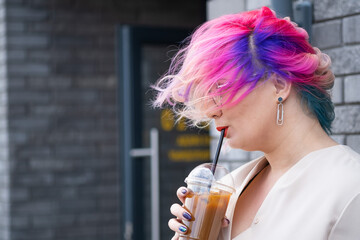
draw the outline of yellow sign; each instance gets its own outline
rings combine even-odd
[[[209,148],[210,144],[210,136],[205,132],[200,133],[199,130],[193,131],[186,131],[186,120],[182,118],[176,122],[176,117],[174,113],[169,109],[162,109],[160,116],[161,129],[165,132],[169,132],[165,136],[169,144],[173,142],[173,146],[167,151],[168,158],[170,161],[179,162],[202,161],[208,161],[210,158]],[[208,127],[203,130],[208,130]]]

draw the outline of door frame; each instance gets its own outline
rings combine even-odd
[[[143,124],[142,110],[141,106],[143,97],[140,90],[141,88],[141,47],[145,44],[160,44],[179,45],[186,37],[190,35],[192,30],[175,28],[163,28],[125,25],[119,25],[116,32],[117,46],[116,60],[117,64],[118,88],[118,108],[119,112],[118,116],[119,126],[119,171],[121,174],[120,181],[121,210],[122,230],[125,240],[141,240],[146,239],[142,226],[144,226],[142,215],[144,211],[143,206],[139,201],[143,199],[140,192],[135,189],[141,189],[141,176],[136,176],[136,172],[141,172],[142,165],[140,161],[136,160],[130,155],[130,151],[135,148],[142,148],[142,128]]]

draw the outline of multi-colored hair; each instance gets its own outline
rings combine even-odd
[[[236,14],[223,16],[207,22],[202,25],[186,40],[184,45],[173,58],[168,73],[153,87],[159,92],[153,105],[159,107],[168,102],[180,116],[193,120],[194,125],[207,119],[206,114],[206,103],[221,96],[221,106],[215,107],[229,107],[235,105],[254,89],[259,82],[267,80],[271,76],[275,76],[291,82],[299,94],[304,105],[319,121],[322,127],[327,133],[331,133],[331,124],[334,118],[334,109],[329,91],[332,87],[334,82],[334,76],[330,69],[331,62],[329,57],[318,49],[312,47],[309,43],[306,31],[297,27],[288,20],[277,18],[274,12],[266,7],[260,9]]]

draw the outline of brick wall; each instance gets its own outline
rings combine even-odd
[[[0,191],[0,239],[25,240],[59,239],[94,240],[121,239],[120,210],[121,194],[117,146],[118,142],[117,109],[117,81],[115,65],[115,25],[122,23],[144,25],[193,27],[203,21],[204,13],[202,1],[189,1],[175,2],[162,0],[154,1],[136,1],[62,0],[0,0],[0,38],[1,42],[0,59]],[[7,60],[4,66],[6,54]]]
[[[314,6],[313,44],[328,54],[331,58],[333,62],[333,70],[336,76],[336,80],[333,92],[333,99],[336,106],[335,110],[336,114],[336,118],[333,125],[334,137],[338,142],[349,145],[355,150],[360,152],[360,77],[360,24],[360,2],[356,0],[339,1],[335,0],[315,0]]]
[[[3,0],[0,0],[0,239],[9,240],[9,212],[10,208],[9,189],[9,159],[8,155],[9,151],[8,146],[9,146],[8,137],[8,131],[7,127],[8,123],[7,114],[7,80],[6,57],[6,33],[5,10],[5,5]]]
[[[335,84],[332,93],[333,100],[335,107],[336,118],[333,124],[333,133],[332,137],[339,143],[349,145],[360,154],[360,57],[360,3],[358,0],[311,0],[313,8],[312,45],[319,48],[330,56],[333,63],[332,68],[336,76]],[[265,5],[270,7],[270,0],[265,0],[258,1],[246,0],[239,1],[233,9],[226,7],[221,7],[226,0],[213,0],[208,3],[208,16],[212,18],[223,14],[234,13],[254,9]],[[224,164],[227,164],[229,168],[233,169],[246,162],[262,154],[258,152],[247,152],[236,149],[230,151],[222,153],[221,157]],[[211,147],[213,154],[216,148],[218,134],[216,130],[212,129],[211,133],[213,138]]]

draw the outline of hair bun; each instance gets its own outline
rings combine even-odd
[[[331,61],[330,57],[326,54],[321,52],[318,48],[314,47],[315,53],[318,59],[319,64],[315,72],[315,74],[319,83],[319,86],[323,88],[325,90],[329,90],[333,87],[334,83],[335,77],[331,69]]]

